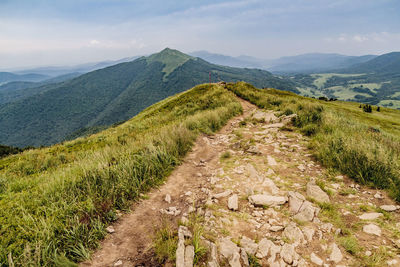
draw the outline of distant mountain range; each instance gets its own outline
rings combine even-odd
[[[75,136],[92,132],[93,128],[107,126],[130,118],[150,105],[167,97],[183,91],[198,84],[209,82],[210,73],[212,82],[223,81],[245,81],[253,83],[257,87],[271,87],[298,92],[294,83],[288,79],[277,77],[266,71],[255,69],[245,69],[228,67],[212,64],[199,58],[192,57],[173,49],[165,49],[159,53],[146,57],[142,57],[130,62],[122,63],[109,67],[94,71],[66,81],[33,87],[20,91],[21,95],[0,105],[0,143],[6,145],[23,146],[36,146],[53,144],[64,140],[69,136]]]
[[[283,57],[276,59],[262,59],[246,56],[233,57],[219,54],[210,53],[206,51],[198,51],[190,53],[192,55],[203,59],[215,64],[238,67],[257,68],[264,69],[276,73],[284,74],[289,73],[304,73],[317,72],[347,68],[354,65],[366,62],[376,57],[375,55],[355,56],[348,56],[337,54],[332,54],[314,53],[292,56]]]
[[[50,78],[50,76],[36,73],[29,73],[31,72],[24,74],[17,74],[9,72],[0,72],[0,85],[3,84],[10,82],[16,81],[35,82],[42,81],[46,79]]]

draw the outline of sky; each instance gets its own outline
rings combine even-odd
[[[307,53],[338,53],[348,55],[381,54],[400,50],[400,0],[235,0],[231,1],[215,0],[45,0],[0,0],[0,69],[53,65],[72,65],[81,63],[102,61],[155,53],[166,47],[174,48],[186,53],[201,50],[233,56],[245,55],[268,59]]]

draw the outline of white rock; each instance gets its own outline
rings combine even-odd
[[[166,194],[165,197],[165,199],[164,199],[167,203],[171,203],[171,198],[170,194]]]
[[[372,252],[368,250],[365,252],[365,256],[366,256],[368,257],[372,255]]]
[[[308,242],[312,241],[315,231],[312,227],[304,227],[303,230],[304,235],[307,241],[310,241]]]
[[[278,196],[267,195],[257,194],[258,195],[253,195],[249,197],[249,199],[250,203],[256,206],[274,206],[281,205],[287,202],[287,198],[286,197]]]
[[[235,211],[238,210],[238,195],[236,194],[234,194],[228,198],[228,208]]]
[[[284,261],[285,262],[290,265],[290,264],[294,263],[293,262],[296,258],[296,254],[294,246],[291,244],[284,244],[281,249],[280,255]]]
[[[178,243],[176,253],[176,267],[185,267],[185,246],[184,241],[185,241],[184,237],[184,233],[181,229],[182,225],[178,230]]]
[[[264,187],[269,191],[269,193],[273,194],[277,194],[279,191],[278,187],[275,184],[272,180],[268,178],[264,178],[264,181],[262,185]]]
[[[184,266],[187,267],[193,267],[193,263],[195,254],[194,251],[194,247],[190,245],[188,247],[187,245],[185,249],[184,262]]]
[[[258,249],[258,244],[256,243],[251,239],[245,236],[243,236],[240,242],[240,246],[248,253],[252,255],[255,255]]]
[[[396,211],[398,208],[397,206],[393,205],[384,205],[380,206],[381,209],[388,212]]]
[[[305,197],[301,194],[297,192],[293,192],[291,191],[289,192],[288,193],[288,198],[289,210],[293,213],[295,214],[298,213],[302,205],[305,200]]]
[[[380,217],[380,216],[384,216],[383,215],[382,213],[371,212],[373,213],[365,213],[359,216],[360,219],[365,220],[374,220]]]
[[[240,252],[241,259],[243,263],[243,266],[245,267],[249,267],[249,262],[247,252],[243,249],[241,249]]]
[[[110,226],[106,228],[106,231],[111,234],[115,232],[115,228],[114,230],[113,226]]]
[[[310,183],[307,183],[306,190],[308,196],[314,199],[319,202],[324,203],[324,202],[329,203],[330,201],[329,197],[319,186],[312,182],[308,182]]]
[[[305,222],[308,221],[313,221],[314,219],[318,214],[320,210],[319,208],[315,207],[314,207],[312,203],[308,201],[304,201],[299,211],[293,218],[297,220]]]
[[[258,252],[256,253],[256,257],[260,258],[260,259],[268,256],[271,249],[275,245],[272,241],[265,238],[262,238],[258,244]]]
[[[123,264],[122,260],[117,260],[119,261],[115,262],[113,266],[117,267],[118,266],[122,266]]]
[[[311,262],[317,265],[318,266],[322,266],[323,264],[323,260],[316,255],[317,254],[311,253],[310,258]]]
[[[380,227],[376,226],[378,225],[373,224],[363,225],[363,230],[365,233],[372,234],[377,236],[381,236],[381,231]]]
[[[374,196],[374,198],[379,199],[383,199],[383,197],[381,193],[379,192],[377,192]]]
[[[231,193],[232,195],[232,191],[230,190],[228,190],[217,194],[214,194],[212,197],[216,199],[217,199],[229,196]]]
[[[235,267],[239,267],[241,266],[240,261],[240,253],[239,255],[240,250],[235,243],[232,242],[229,237],[226,237],[219,240],[219,244],[218,246],[220,254],[221,255],[226,259],[227,259],[230,264],[230,266]]]
[[[296,246],[300,244],[305,240],[302,231],[298,228],[294,222],[290,222],[285,228],[282,234],[283,237],[285,237],[293,242],[294,246]]]
[[[271,156],[269,154],[267,157],[268,164],[271,166],[276,166],[277,164],[276,160]]]
[[[398,263],[399,262],[395,259],[391,259],[393,260],[389,260],[386,262],[388,266],[399,266]]]
[[[331,251],[330,258],[330,260],[336,263],[339,263],[343,258],[343,256],[340,249],[339,248],[336,244],[337,243],[333,243],[330,247]]]
[[[270,231],[275,232],[281,231],[285,228],[282,226],[279,225],[275,226],[271,226],[269,229]]]

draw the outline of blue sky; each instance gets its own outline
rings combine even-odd
[[[24,66],[53,65],[73,64],[149,54],[170,47],[186,52],[202,50],[236,56],[247,55],[263,58],[270,58],[314,52],[348,54],[346,55],[380,54],[392,51],[400,50],[400,0],[244,0],[226,1],[210,0],[186,1],[149,0],[145,1],[131,0],[0,0],[0,69]]]

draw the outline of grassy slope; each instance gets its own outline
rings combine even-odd
[[[340,171],[347,174],[362,184],[368,184],[374,187],[387,189],[393,198],[400,202],[400,112],[392,109],[381,108],[381,112],[365,113],[360,109],[358,103],[344,102],[327,102],[303,97],[287,92],[275,90],[261,90],[244,83],[236,85],[230,85],[230,89],[238,95],[263,108],[272,108],[280,111],[284,114],[298,113],[298,116],[293,121],[294,126],[298,127],[303,133],[311,137],[311,146],[314,150],[315,156],[326,166]]]
[[[47,148],[26,151],[20,154],[0,159],[0,265],[14,264],[23,266],[34,265],[46,266],[57,264],[66,264],[67,258],[76,261],[85,259],[91,249],[95,248],[99,239],[104,238],[106,225],[115,219],[115,209],[128,209],[131,201],[139,198],[140,194],[152,186],[159,184],[181,160],[199,133],[208,133],[219,129],[229,118],[241,112],[241,107],[234,95],[217,85],[200,85],[186,92],[167,99],[148,108],[137,116],[118,126],[86,138],[80,138],[73,141]]]

